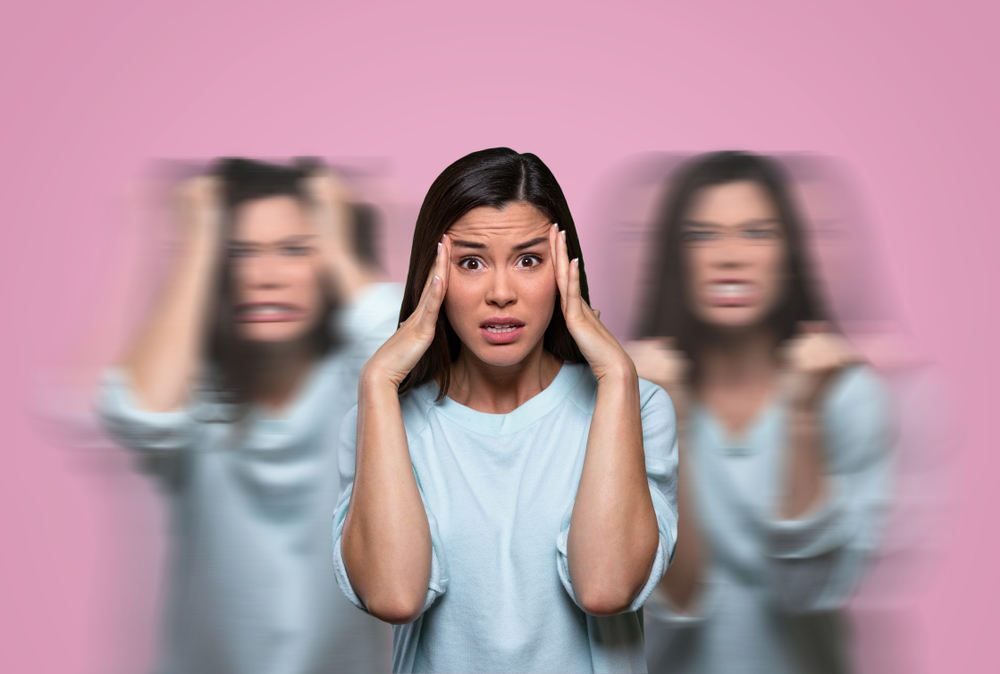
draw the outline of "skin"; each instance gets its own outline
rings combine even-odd
[[[781,398],[788,405],[790,446],[776,518],[799,519],[822,502],[827,490],[819,407],[829,382],[846,366],[859,361],[856,352],[824,323],[801,323],[798,336],[780,345],[765,321],[782,299],[787,283],[787,248],[774,206],[763,187],[747,180],[704,188],[695,198],[685,219],[684,254],[690,311],[713,330],[698,351],[698,380],[690,380],[691,365],[669,340],[648,340],[628,345],[640,375],[666,388],[678,411],[682,459],[679,480],[679,534],[674,563],[665,574],[660,589],[680,611],[691,610],[698,597],[707,552],[693,510],[685,462],[687,401],[692,397],[708,407],[732,435],[739,438],[773,396]],[[743,283],[743,291],[736,300],[722,298],[713,285],[721,281]]]
[[[260,368],[260,389],[253,392],[254,401],[272,409],[281,409],[291,398],[317,358],[301,340],[321,318],[323,284],[349,302],[365,285],[379,279],[380,274],[354,258],[348,242],[349,202],[352,196],[346,186],[330,173],[320,173],[307,181],[312,209],[289,197],[274,197],[247,202],[237,210],[232,242],[227,242],[226,254],[235,255],[232,267],[236,304],[262,301],[287,303],[296,309],[286,321],[238,324],[242,337],[259,345],[256,366]],[[223,251],[221,237],[222,219],[221,186],[215,177],[201,176],[182,183],[176,195],[177,231],[180,252],[161,296],[121,363],[130,379],[140,406],[151,411],[170,411],[185,405],[192,383],[201,369],[209,323],[214,280]]]
[[[563,311],[569,329],[598,379],[598,392],[580,484],[572,515],[568,546],[570,571],[578,600],[588,613],[611,616],[627,607],[647,579],[658,543],[658,532],[645,472],[637,374],[631,360],[580,296],[578,263],[567,258],[565,239],[540,211],[527,204],[513,203],[501,209],[474,208],[454,224],[440,243],[436,262],[416,310],[365,366],[359,388],[359,420],[355,482],[343,532],[343,552],[351,583],[372,614],[397,625],[415,620],[422,608],[430,572],[431,544],[427,519],[412,470],[397,394],[398,385],[421,357],[433,339],[438,312],[443,308],[462,342],[461,354],[453,366],[453,399],[481,412],[505,414],[539,393],[553,380],[562,364],[542,348],[542,337],[554,310]],[[484,338],[480,329],[484,319],[511,316],[524,324],[524,330],[512,343],[499,346]]]

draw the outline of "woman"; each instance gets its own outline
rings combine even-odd
[[[334,558],[341,587],[354,604],[395,625],[393,671],[644,671],[640,609],[671,557],[675,536],[676,443],[673,410],[663,390],[638,378],[631,360],[590,308],[577,235],[564,196],[548,168],[535,156],[499,148],[472,153],[449,166],[431,186],[417,220],[399,330],[376,353],[361,372],[358,408],[345,420],[341,449],[342,494],[335,516]]]
[[[662,581],[656,606],[647,611],[647,655],[651,672],[846,672],[848,651],[838,611],[856,588],[875,546],[887,500],[889,476],[889,411],[884,387],[825,319],[810,283],[799,220],[778,165],[769,159],[745,153],[724,152],[697,157],[681,168],[660,217],[654,277],[650,285],[642,334],[651,339],[630,346],[639,373],[666,388],[677,405],[684,465],[680,479],[680,542],[675,562]]]
[[[147,466],[155,469],[171,501],[174,533],[172,579],[159,672],[268,672],[385,671],[383,637],[376,621],[363,619],[337,592],[324,545],[337,490],[334,448],[343,416],[356,401],[356,383],[361,367],[393,329],[400,295],[396,286],[384,283],[369,250],[370,235],[347,188],[331,174],[313,166],[286,167],[245,160],[225,160],[210,174],[187,181],[178,194],[179,255],[162,297],[123,360],[106,374],[99,405],[105,425],[120,443],[141,453]]]

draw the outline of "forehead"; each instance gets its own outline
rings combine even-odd
[[[775,219],[778,215],[772,199],[763,186],[754,181],[740,181],[706,187],[699,190],[695,195],[685,217],[700,222],[719,224],[738,224],[748,220]]]
[[[304,208],[298,200],[290,196],[274,196],[242,203],[236,210],[233,232],[234,237],[246,241],[266,241],[279,240],[286,237],[311,233]]]
[[[515,245],[546,234],[552,221],[533,205],[521,202],[509,203],[502,209],[485,206],[472,209],[455,222],[448,230],[448,235],[454,240],[466,240],[491,246]]]

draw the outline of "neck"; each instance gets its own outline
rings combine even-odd
[[[778,341],[771,331],[763,328],[716,331],[699,345],[695,374],[695,385],[698,390],[724,387],[729,389],[767,384],[773,380],[779,369],[777,350]]]
[[[253,372],[248,392],[251,401],[271,410],[280,410],[288,404],[296,393],[318,357],[314,348],[300,343],[283,345],[263,345],[253,348],[252,368]]]
[[[450,389],[448,396],[457,402],[480,412],[499,414],[509,413],[540,393],[554,380],[563,362],[543,349],[540,341],[529,355],[518,363],[508,366],[495,366],[480,360],[463,345],[460,355],[452,365]]]

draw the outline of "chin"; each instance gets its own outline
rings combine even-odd
[[[756,307],[713,307],[700,312],[699,319],[708,326],[720,329],[745,329],[759,325],[765,320],[765,314]]]

